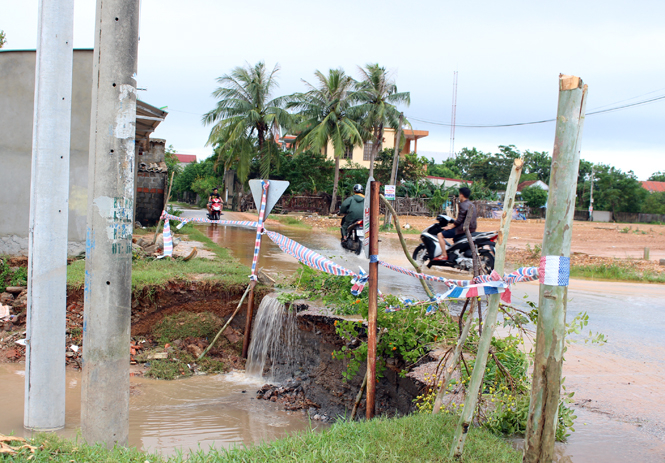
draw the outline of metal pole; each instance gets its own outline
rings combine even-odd
[[[24,426],[29,429],[44,431],[62,428],[65,424],[65,362],[66,292],[70,139],[73,56],[72,44],[74,0],[41,0],[39,4],[38,43],[36,56],[29,231],[28,299],[27,310]]]
[[[472,421],[473,415],[481,389],[492,337],[496,323],[500,299],[500,294],[491,294],[489,298],[489,302],[485,322],[480,339],[475,363],[461,416],[456,429],[450,456],[458,458],[462,454],[467,433]],[[523,159],[515,159],[507,185],[501,222],[497,241],[495,267],[494,268],[499,275],[503,275],[504,271],[506,250],[516,191],[523,165]]]
[[[378,224],[380,183],[372,180],[370,190],[370,209],[369,250],[370,254],[369,275],[368,281],[369,287],[368,327],[367,382],[366,419],[374,418],[375,410],[376,378],[377,329],[378,284]]]
[[[577,179],[579,166],[581,139],[584,122],[588,88],[579,77],[559,75],[559,97],[556,129],[551,172],[547,213],[541,259],[545,259],[545,275],[541,275],[538,317],[531,396],[525,441],[524,463],[553,462],[557,415],[560,398],[561,376],[566,328],[565,324],[569,263]],[[559,264],[553,278],[547,273],[553,270],[549,260]]]
[[[90,134],[88,203],[84,300],[83,362],[81,418],[83,436],[88,443],[104,442],[108,447],[127,444],[129,428],[129,356],[131,305],[131,278],[133,218],[136,93],[136,83],[139,19],[139,2],[132,0],[97,0],[95,44],[93,63],[92,113]]]
[[[399,121],[396,135],[394,151],[394,155],[390,181],[390,185],[396,185],[396,181],[398,170],[400,154],[400,146],[401,136],[403,121],[403,113],[400,113]],[[387,209],[385,214],[384,225],[387,226],[390,222],[391,211]],[[395,201],[392,201],[394,207]]]
[[[246,359],[248,355],[249,346],[250,342],[252,325],[253,318],[254,298],[254,290],[255,282],[251,281],[249,285],[250,290],[249,293],[247,306],[246,313],[246,318],[245,331],[243,341],[242,353],[242,357]]]

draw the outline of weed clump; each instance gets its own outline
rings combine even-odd
[[[196,313],[186,312],[182,312],[177,314],[166,317],[154,326],[153,333],[156,341],[162,345],[177,340],[181,340],[188,337],[199,338],[208,338],[214,336],[222,326],[222,322],[220,318],[209,312]]]

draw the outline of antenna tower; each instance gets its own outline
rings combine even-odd
[[[451,157],[455,155],[454,146],[455,136],[456,116],[457,94],[458,72],[454,70],[453,91],[452,103],[451,120],[451,126],[450,143],[449,154]]]

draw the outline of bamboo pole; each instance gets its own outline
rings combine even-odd
[[[564,349],[567,296],[567,280],[563,286],[540,284],[539,308],[531,396],[525,441],[524,462],[529,463],[553,461],[557,414],[560,398],[561,376]],[[559,75],[559,97],[547,212],[542,251],[542,256],[560,256],[569,257],[572,237],[573,214],[580,156],[581,139],[584,122],[588,88],[579,77]]]
[[[198,360],[202,359],[213,346],[224,331],[229,325],[239,311],[245,298],[250,290],[251,284],[247,286],[247,287],[235,310],[231,316],[227,321],[224,326],[220,329],[212,341],[206,349],[201,353],[197,359]]]
[[[456,365],[458,364],[462,350],[468,336],[474,317],[474,305],[476,301],[476,298],[472,298],[466,321],[459,337],[453,354],[445,366],[442,380],[435,399],[432,414],[439,414],[447,388],[449,382]]]
[[[397,128],[395,140],[394,154],[391,175],[390,181],[390,185],[396,185],[399,162],[399,156],[401,136],[403,120],[404,114],[400,113],[398,126]],[[390,218],[391,214],[390,210],[386,210],[384,221],[384,226],[387,226],[390,222]]]
[[[367,386],[366,417],[368,420],[374,417],[375,411],[376,375],[377,331],[378,289],[378,226],[379,204],[379,193],[380,183],[372,180],[370,190],[370,208],[369,251],[370,255],[369,274],[368,282],[369,286],[368,329],[367,373]]]
[[[164,211],[168,210],[167,209],[168,204],[170,200],[172,184],[175,172],[172,172],[166,201],[164,205]],[[161,228],[163,220],[160,216],[160,219],[157,225],[155,233],[152,242],[153,245],[156,242],[158,234],[159,234],[160,226]]]
[[[417,262],[413,260],[412,256],[409,254],[405,240],[401,231],[401,228],[398,217],[394,210],[387,199],[383,195],[379,195],[381,200],[387,208],[387,211],[391,213],[394,221],[396,230],[403,250],[407,258],[414,268],[414,269],[420,273],[422,273],[420,266],[418,266]],[[427,284],[425,280],[419,279],[420,282],[429,298],[432,298],[434,295],[432,291]]]
[[[472,421],[474,411],[481,388],[490,346],[496,322],[500,299],[500,294],[489,295],[489,304],[486,316],[485,326],[482,333],[478,347],[478,351],[470,383],[461,416],[456,429],[451,450],[451,457],[460,457],[462,453],[466,436]],[[504,207],[497,242],[495,265],[495,269],[499,275],[503,275],[504,271],[506,249],[516,191],[523,165],[523,159],[515,159],[508,182],[504,199]]]

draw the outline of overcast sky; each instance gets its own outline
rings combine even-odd
[[[339,67],[358,78],[357,66],[375,61],[391,70],[400,91],[411,91],[411,107],[402,108],[414,127],[431,133],[418,143],[420,153],[440,159],[449,151],[451,128],[412,120],[417,119],[450,123],[453,73],[458,70],[457,124],[503,124],[555,118],[559,73],[579,75],[590,86],[587,112],[665,95],[665,2],[661,0],[603,1],[446,1],[296,1],[142,0],[138,74],[139,98],[157,107],[168,106],[169,114],[154,135],[174,145],[178,152],[197,154],[201,160],[212,152],[205,144],[210,129],[201,125],[201,115],[214,106],[215,79],[237,66],[264,60],[270,68],[279,62],[280,94],[304,90],[300,78],[312,81],[313,71]],[[656,170],[665,170],[665,98],[652,104],[587,117],[582,144],[582,157],[593,162],[605,162],[626,170],[633,170],[643,180]],[[513,144],[522,150],[553,151],[554,123],[516,127],[484,129],[457,127],[454,148],[475,147],[484,151],[496,151],[498,145]],[[6,49],[23,49],[36,47],[37,1],[0,0],[0,28],[7,33]],[[93,48],[95,0],[78,0],[75,4],[74,47]]]

